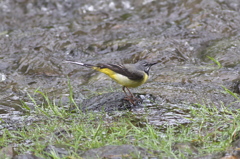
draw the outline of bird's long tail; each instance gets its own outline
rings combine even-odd
[[[70,63],[79,65],[91,68],[95,67],[94,66],[94,65],[82,63],[80,62],[68,61],[64,61],[64,63]]]

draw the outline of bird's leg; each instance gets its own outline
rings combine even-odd
[[[127,87],[123,86],[122,89],[126,95],[128,97],[134,98],[133,97],[133,95]],[[125,89],[126,87],[129,93],[131,95],[129,96]]]
[[[124,99],[129,101],[131,104],[136,105],[134,101],[134,99],[136,99],[133,95],[128,88],[128,87],[123,86],[122,88],[124,92],[126,95],[126,97]],[[131,96],[129,96],[125,90],[126,87],[128,91]]]
[[[132,98],[134,98],[134,96],[131,92],[128,87],[125,87],[128,91]]]
[[[126,87],[131,96],[132,99],[134,100],[138,100],[139,102],[139,98],[136,98],[131,92],[128,87]]]

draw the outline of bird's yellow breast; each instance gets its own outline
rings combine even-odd
[[[147,81],[148,77],[148,76],[145,72],[144,74],[144,78],[139,80],[132,80],[125,76],[115,72],[107,68],[105,68],[93,67],[93,69],[98,71],[104,73],[110,77],[118,83],[124,86],[129,87],[137,87],[143,84]]]

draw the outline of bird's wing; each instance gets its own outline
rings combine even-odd
[[[119,74],[123,75],[127,77],[132,80],[140,80],[144,78],[144,73],[138,72],[140,71],[135,72],[131,72],[123,65],[107,64],[98,64],[97,67],[101,68],[99,69],[108,68]]]

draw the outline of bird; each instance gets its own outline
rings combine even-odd
[[[87,67],[92,69],[103,73],[107,75],[120,85],[122,85],[122,89],[123,91],[126,95],[125,99],[127,100],[134,105],[136,105],[134,101],[134,99],[136,99],[129,89],[130,88],[134,88],[139,86],[143,84],[147,81],[149,77],[149,73],[150,69],[153,65],[157,64],[157,62],[149,62],[145,60],[141,60],[134,64],[114,64],[104,63],[94,64],[96,65],[84,63],[72,61],[66,61],[63,63],[69,63]],[[130,96],[126,93],[126,88],[130,95]]]

